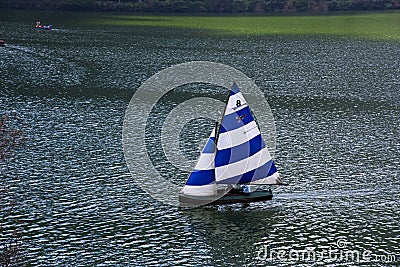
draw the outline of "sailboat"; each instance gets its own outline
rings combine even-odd
[[[193,170],[189,176],[183,188],[179,194],[179,201],[181,206],[217,205],[221,204],[245,203],[271,200],[273,196],[271,188],[272,185],[287,185],[280,180],[278,171],[262,137],[260,130],[244,97],[236,83],[233,83],[226,104],[224,113],[221,122],[217,122],[204,147]]]
[[[52,30],[53,26],[51,24],[49,25],[41,25],[41,23],[42,22],[38,21],[37,20],[35,28],[39,30]]]

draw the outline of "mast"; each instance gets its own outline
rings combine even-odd
[[[218,132],[215,133],[215,142],[216,148],[217,150],[218,139],[222,124],[223,119],[225,115],[229,100],[231,92],[231,89],[229,89],[228,94],[226,98],[224,111],[223,112],[219,123]],[[234,85],[237,83],[233,82],[233,86]],[[216,125],[218,125],[218,122],[216,122]]]

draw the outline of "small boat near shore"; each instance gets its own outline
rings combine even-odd
[[[52,30],[53,27],[52,24],[48,25],[41,25],[41,23],[42,22],[38,21],[36,23],[36,29],[43,30]]]
[[[0,47],[4,47],[5,45],[5,41],[1,39],[0,40]]]
[[[193,171],[191,173],[185,185],[179,195],[180,206],[186,207],[191,206],[212,205],[255,202],[271,200],[273,196],[271,186],[276,185],[288,185],[281,181],[278,171],[262,137],[258,126],[247,103],[237,85],[233,82],[226,104],[224,114],[221,121],[215,125]]]

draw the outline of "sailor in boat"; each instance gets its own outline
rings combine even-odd
[[[242,193],[249,194],[251,193],[251,189],[250,185],[244,185],[242,191],[244,192]]]
[[[230,192],[232,193],[249,194],[253,192],[254,190],[254,186],[248,185],[242,185],[239,184],[235,185],[230,185]]]

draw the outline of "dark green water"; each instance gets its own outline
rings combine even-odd
[[[348,266],[359,265],[386,266],[400,264],[399,190],[400,134],[399,124],[400,78],[400,44],[347,39],[269,36],[261,38],[236,38],[214,36],[201,32],[162,28],[95,27],[73,19],[73,15],[43,18],[43,13],[32,13],[19,18],[18,13],[0,16],[0,39],[6,39],[7,46],[0,49],[0,113],[16,112],[27,138],[25,150],[7,164],[9,192],[3,198],[15,200],[16,205],[10,215],[2,206],[1,215],[6,220],[1,238],[9,237],[15,228],[19,228],[23,236],[23,248],[26,262],[33,266],[238,266],[313,265]],[[276,189],[273,201],[263,203],[183,210],[157,202],[140,189],[131,176],[124,160],[121,138],[124,113],[130,99],[137,88],[155,73],[169,66],[194,60],[205,60],[227,64],[240,70],[253,79],[265,94],[275,117],[277,136],[276,165],[290,186]],[[200,85],[179,89],[160,104],[159,108],[150,121],[155,126],[162,125],[161,118],[188,96],[204,95]],[[151,160],[160,166],[162,176],[171,178],[170,170],[162,157]],[[34,30],[36,19],[55,25],[51,32]],[[160,145],[155,138],[146,148],[160,152]],[[300,256],[305,251],[313,251],[321,257],[309,258]],[[214,97],[222,99],[225,93],[215,88]],[[183,147],[197,146],[180,138]],[[359,257],[343,257],[348,252],[359,253]],[[183,185],[186,173],[174,180]],[[199,127],[206,137],[208,130]]]

